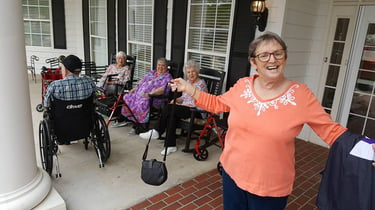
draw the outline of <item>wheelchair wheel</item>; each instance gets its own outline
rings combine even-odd
[[[106,123],[102,116],[98,115],[97,114],[97,119],[95,123],[94,130],[95,135],[93,139],[92,140],[94,141],[94,145],[98,148],[101,154],[100,155],[101,158],[103,163],[110,157],[111,149],[110,139],[108,129],[106,125]],[[98,151],[96,150],[95,150],[98,156],[99,157]]]
[[[36,110],[39,112],[43,112],[44,108],[43,110],[43,105],[42,104],[39,104],[36,106]]]
[[[202,149],[200,148],[199,150],[200,154],[196,153],[198,152],[194,150],[194,151],[193,155],[196,160],[201,161],[206,160],[208,157],[208,150],[204,148]]]
[[[41,159],[42,166],[45,171],[50,175],[52,174],[53,163],[54,147],[53,142],[51,138],[50,132],[47,121],[44,120],[40,122],[39,127],[39,144]]]

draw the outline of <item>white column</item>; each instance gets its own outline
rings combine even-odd
[[[28,76],[26,68],[26,56],[24,40],[22,0],[2,0],[0,8],[0,84],[1,97],[0,108],[1,113],[0,122],[0,209],[31,209],[40,203],[47,195],[51,188],[51,180],[47,173],[37,167],[34,146],[34,140],[31,111],[28,81]]]

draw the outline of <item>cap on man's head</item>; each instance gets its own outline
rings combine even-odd
[[[66,69],[73,73],[80,72],[82,67],[82,63],[80,59],[76,56],[74,55],[70,55],[63,59],[61,63],[65,66]]]

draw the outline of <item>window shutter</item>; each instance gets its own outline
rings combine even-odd
[[[66,35],[65,16],[65,10],[64,1],[58,0],[52,0],[52,20],[54,47],[56,49],[66,49]]]

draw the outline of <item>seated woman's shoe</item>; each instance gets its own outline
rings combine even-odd
[[[121,121],[123,122],[116,122],[112,125],[111,126],[112,128],[116,128],[125,126],[129,123],[125,121]]]
[[[177,147],[175,146],[173,147],[168,147],[167,150],[164,149],[166,148],[163,148],[162,152],[161,150],[161,155],[164,155],[165,154],[165,150],[167,152],[166,155],[170,155],[169,154],[177,151]]]
[[[146,132],[142,133],[139,134],[139,136],[143,139],[147,140],[151,137],[152,140],[157,139],[159,138],[159,134],[158,131],[154,130],[156,129],[152,129]]]

